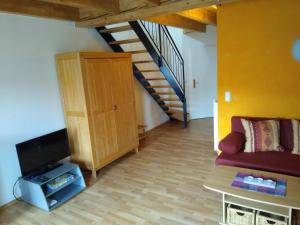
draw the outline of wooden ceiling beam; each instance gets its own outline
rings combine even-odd
[[[219,0],[221,1],[215,0],[178,0],[176,1],[170,1],[164,2],[157,6],[147,7],[135,10],[135,11],[122,12],[118,14],[114,15],[108,15],[93,19],[85,20],[76,23],[76,26],[81,27],[94,27],[101,26],[109,24],[135,20],[158,16],[165,14],[169,14],[185,10],[207,6],[223,3],[232,2],[237,0]]]
[[[106,12],[115,13],[119,13],[120,11],[120,7],[119,0],[39,0],[41,1],[62,5],[70,6],[80,8],[88,8],[96,10],[101,10]]]
[[[0,11],[5,12],[24,15],[36,16],[41,17],[58,19],[74,21],[78,21],[80,18],[79,10],[78,9],[73,7],[67,6],[58,5],[34,0],[8,0],[6,1],[0,1]]]
[[[206,32],[206,25],[202,23],[192,20],[189,19],[176,14],[171,14],[167,15],[164,15],[146,19],[148,21],[161,24],[164,25],[171,26],[188,30],[196,31],[201,32]]]
[[[200,22],[206,24],[212,25],[216,25],[217,21],[217,10],[211,7],[203,7],[205,8],[200,8],[183,11],[176,13],[179,15],[186,18]]]
[[[140,1],[149,5],[154,6],[160,5],[161,1],[160,3],[160,0],[140,0]]]
[[[93,9],[85,8],[81,8],[79,9],[81,21],[83,19],[89,19],[96,18],[100,16],[106,15],[108,13],[106,12]]]

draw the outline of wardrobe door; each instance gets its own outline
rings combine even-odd
[[[117,135],[118,141],[119,151],[126,151],[131,150],[138,147],[138,139],[137,122],[135,105],[134,90],[133,76],[131,58],[115,58],[114,63],[113,71],[114,77],[113,96],[115,105],[116,113]]]
[[[85,88],[87,95],[87,102],[89,114],[90,115],[89,120],[92,132],[91,133],[91,137],[93,146],[94,160],[95,168],[99,167],[105,161],[114,153],[118,152],[117,135],[117,129],[115,115],[113,92],[114,80],[111,71],[114,70],[114,62],[110,59],[84,59],[85,69],[84,74]]]

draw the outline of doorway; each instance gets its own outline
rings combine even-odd
[[[214,113],[214,100],[217,99],[217,59],[216,30],[217,30],[216,26],[207,26],[207,32],[205,33],[194,32],[183,35],[183,51],[185,63],[186,81],[186,90],[188,106],[188,110],[190,114],[191,119],[197,119],[213,117]]]

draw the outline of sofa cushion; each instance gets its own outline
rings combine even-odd
[[[262,170],[271,172],[275,172],[288,175],[296,176],[300,177],[300,155],[291,154],[290,152],[279,152],[275,151],[273,152],[259,152],[251,153],[241,152],[237,154],[231,154],[221,153],[216,160],[216,165],[223,165],[234,166],[253,169]]]
[[[293,139],[293,132],[292,123],[290,119],[281,119],[280,122],[280,143],[284,150],[291,152],[294,146]]]
[[[293,148],[292,153],[294,154],[298,154],[299,156],[300,152],[300,124],[298,120],[292,120],[293,134]]]
[[[242,124],[245,131],[246,142],[244,151],[246,152],[267,151],[277,150],[277,151],[281,149],[279,142],[279,121],[277,120],[270,120],[254,121],[243,119],[241,119]]]
[[[294,145],[293,142],[293,132],[292,123],[290,119],[279,119],[280,123],[280,144],[283,148],[285,150],[290,152],[291,151],[292,151]],[[273,118],[253,117],[249,117],[233,116],[231,119],[231,131],[234,132],[238,132],[244,134],[246,134],[245,133],[241,120],[242,118],[245,119],[253,121],[258,121],[271,119]]]
[[[235,154],[242,150],[244,147],[245,141],[245,137],[243,134],[235,132],[232,132],[226,136],[219,144],[219,148],[222,152],[230,154]]]
[[[231,119],[231,129],[233,132],[237,132],[245,134],[245,131],[242,124],[241,119],[246,119],[252,121],[260,121],[264,120],[273,119],[273,118],[255,117],[245,117],[237,116],[233,116]],[[274,119],[276,119],[275,117]]]

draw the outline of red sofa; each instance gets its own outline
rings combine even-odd
[[[245,142],[244,129],[241,122],[241,118],[257,121],[262,120],[269,119],[271,118],[266,118],[232,117],[231,124],[231,133],[224,138],[219,144],[219,147],[222,152],[216,159],[216,165],[224,165],[255,169],[273,172],[295,176],[300,177],[300,156],[291,153],[293,146],[293,133],[291,120],[287,119],[279,119],[280,123],[280,143],[284,150],[285,151],[280,152],[276,151],[262,152],[258,152],[250,153],[243,152]]]

